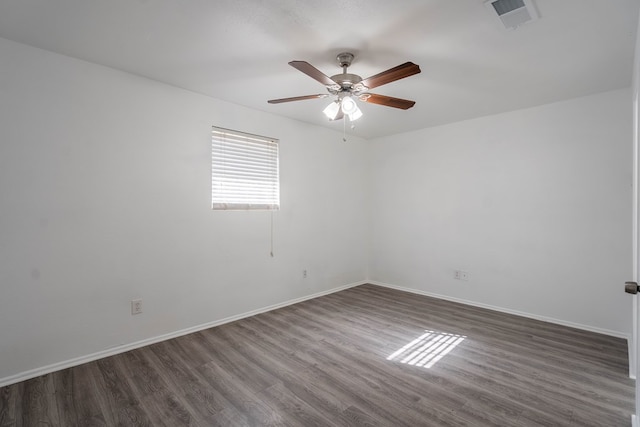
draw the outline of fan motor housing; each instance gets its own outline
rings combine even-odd
[[[361,82],[362,78],[358,75],[347,73],[341,73],[343,74],[338,74],[331,77],[331,79],[342,87],[351,87]]]

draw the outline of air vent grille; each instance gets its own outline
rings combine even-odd
[[[513,11],[517,9],[526,7],[523,0],[495,0],[492,4],[497,14],[500,16]]]
[[[503,28],[510,29],[514,29],[528,22],[538,19],[538,15],[533,4],[533,0],[488,0],[484,3],[487,7],[498,20],[501,24]]]

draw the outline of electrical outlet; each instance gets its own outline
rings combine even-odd
[[[302,273],[302,277],[306,279],[307,277],[307,271],[305,268]]]
[[[468,281],[469,279],[469,273],[464,271],[456,270],[454,272],[454,278],[458,280]]]
[[[141,314],[142,312],[142,299],[131,300],[131,314],[134,315]]]

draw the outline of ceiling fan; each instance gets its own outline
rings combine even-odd
[[[363,115],[353,98],[366,102],[405,110],[414,106],[414,101],[370,93],[369,90],[421,72],[419,66],[411,62],[407,62],[375,75],[364,79],[357,75],[348,73],[347,70],[355,56],[351,53],[345,52],[337,55],[337,61],[344,72],[329,77],[307,62],[303,61],[292,61],[288,64],[326,86],[328,94],[318,94],[268,100],[268,103],[273,104],[335,96],[335,100],[324,109],[324,114],[331,120],[338,120],[347,115],[352,122]]]

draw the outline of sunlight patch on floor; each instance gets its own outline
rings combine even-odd
[[[426,368],[430,368],[462,342],[467,337],[461,335],[432,331],[425,331],[425,333],[393,353],[386,360],[397,361],[401,363]]]

